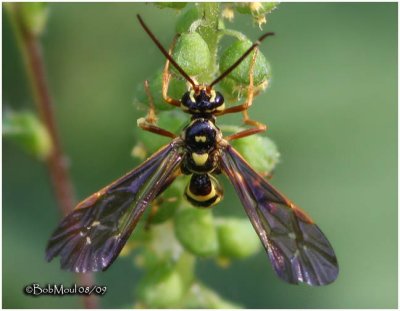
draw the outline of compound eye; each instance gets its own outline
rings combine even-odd
[[[217,91],[215,95],[215,99],[214,100],[215,106],[217,106],[217,107],[224,104],[224,98],[221,93]]]
[[[192,91],[188,91],[187,93],[186,91],[182,97],[181,101],[185,106],[190,105],[194,103],[195,103],[194,92]]]

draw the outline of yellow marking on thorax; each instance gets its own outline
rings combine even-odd
[[[195,141],[198,142],[206,142],[207,138],[208,137],[204,136],[200,135],[202,136],[195,136]]]
[[[207,162],[209,155],[206,153],[202,154],[194,153],[193,151],[192,156],[192,158],[196,165],[198,166],[202,166]]]

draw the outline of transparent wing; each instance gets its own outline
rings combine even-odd
[[[179,167],[182,157],[181,144],[179,137],[161,149],[141,165],[121,178],[82,201],[70,214],[63,219],[49,240],[46,252],[46,258],[49,262],[56,256],[61,256],[61,268],[77,272],[106,270],[116,258],[129,237],[147,206],[171,183],[180,172]]]
[[[338,265],[336,257],[330,243],[321,231],[305,213],[277,191],[262,177],[252,169],[240,155],[231,146],[227,146],[222,153],[221,162],[221,168],[231,181],[250,219],[268,254],[274,269],[278,276],[287,282],[295,284],[302,282],[311,285],[323,285],[331,283],[338,277]]]

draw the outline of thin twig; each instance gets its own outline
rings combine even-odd
[[[58,203],[64,215],[68,214],[74,207],[74,193],[72,184],[70,179],[67,162],[62,150],[54,116],[53,105],[50,95],[45,73],[44,64],[40,48],[40,44],[36,37],[32,35],[27,31],[22,30],[22,36],[24,47],[27,53],[27,62],[32,89],[35,94],[37,108],[41,119],[47,128],[51,138],[52,144],[52,151],[47,160],[47,164]]]
[[[54,107],[47,82],[43,57],[41,51],[41,44],[37,36],[23,26],[19,9],[19,4],[12,4],[11,13],[15,30],[21,49],[28,74],[31,87],[41,120],[46,127],[50,135],[52,143],[52,150],[46,162],[57,202],[61,212],[65,217],[74,207],[76,203],[75,200],[74,188],[71,180],[66,159],[62,149],[54,115]],[[94,282],[94,274],[77,274],[77,280],[79,285],[91,286]],[[96,296],[83,296],[83,303],[85,308],[97,308],[98,305]]]

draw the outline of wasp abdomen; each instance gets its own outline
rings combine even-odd
[[[193,205],[197,207],[203,207],[205,208],[210,207],[218,203],[222,199],[223,195],[223,190],[216,178],[209,174],[192,174],[190,181],[185,191],[185,196],[188,201]]]

